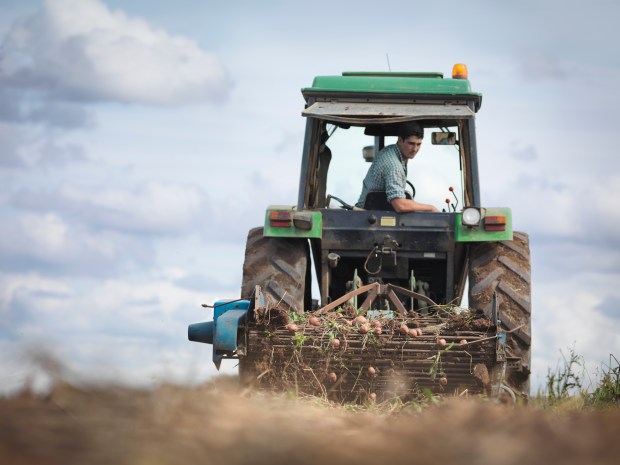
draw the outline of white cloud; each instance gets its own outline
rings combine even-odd
[[[11,125],[4,124],[0,122],[0,168],[5,169],[15,169],[25,167],[23,157],[21,156],[23,140],[24,138],[22,133],[17,129]]]
[[[157,239],[187,237],[192,234],[200,236],[210,232],[205,220],[212,216],[205,193],[199,188],[163,183],[148,183],[134,189],[82,187],[67,183],[54,190],[22,190],[3,196],[1,213],[13,219],[3,225],[0,237],[1,270],[39,270],[47,273],[90,276],[109,276],[136,266],[148,266],[156,262]],[[221,228],[213,228],[216,234]]]
[[[132,263],[148,264],[152,262],[152,244],[142,239],[120,234],[114,231],[91,230],[83,225],[69,220],[54,212],[24,213],[14,216],[13,221],[3,226],[0,244],[1,267],[5,270],[19,270],[26,271],[35,270],[51,272],[55,274],[75,274],[79,276],[106,275],[115,272]]]
[[[514,192],[524,193],[528,195],[519,195],[518,202],[514,202],[519,220],[533,228],[530,232],[558,240],[571,239],[578,243],[586,241],[593,245],[601,245],[600,241],[618,243],[617,232],[620,227],[620,212],[615,206],[616,199],[620,196],[620,175],[610,172],[608,177],[602,178],[587,175],[577,176],[567,173],[537,173],[532,176],[519,178],[511,186]]]
[[[177,185],[154,183],[149,183],[135,191],[108,188],[99,190],[87,190],[74,186],[64,186],[58,194],[70,204],[77,206],[81,211],[92,210],[94,214],[91,219],[103,227],[129,232],[162,234],[187,232],[206,213],[205,194],[195,187],[186,187]]]
[[[6,80],[14,86],[27,88],[57,100],[85,100],[167,105],[205,101],[221,101],[226,99],[231,85],[227,72],[217,56],[204,51],[192,40],[179,36],[174,36],[151,25],[143,19],[130,17],[120,10],[112,11],[100,0],[45,0],[42,12],[16,23],[4,40]]]
[[[196,187],[150,182],[132,190],[120,188],[87,188],[67,183],[52,192],[23,190],[15,194],[12,201],[13,205],[28,210],[43,211],[53,211],[64,217],[69,217],[93,230],[109,230],[122,233],[141,234],[185,234],[202,221],[202,217],[208,212],[205,193]]]
[[[193,308],[200,309],[200,292],[193,292],[176,286],[165,276],[153,277],[152,281],[136,284],[131,282],[118,280],[110,280],[97,287],[88,298],[95,302],[92,307],[93,312],[100,315],[107,314],[111,311],[121,313],[127,318],[138,319],[146,315],[159,314],[173,316],[174,312],[184,307],[189,309]],[[112,310],[116,308],[120,310]]]
[[[56,300],[51,297],[54,296],[62,298],[70,297],[72,293],[71,287],[66,283],[60,280],[41,276],[35,273],[21,274],[12,274],[0,273],[0,312],[3,316],[0,319],[3,323],[7,324],[7,314],[16,299],[21,295],[36,293],[48,296],[47,305],[53,310],[57,310]]]
[[[24,232],[30,231],[31,244],[41,249],[46,252],[53,254],[61,250],[66,244],[68,240],[68,225],[60,218],[53,214],[46,214],[41,216],[31,215],[24,216],[21,220]]]
[[[40,128],[25,127],[17,124],[8,124],[0,122],[0,170],[24,172],[29,169],[34,168],[44,171],[54,168],[64,168],[68,165],[85,162],[87,158],[82,147],[75,144],[63,142],[56,137],[54,133]]]

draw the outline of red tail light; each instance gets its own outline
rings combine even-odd
[[[292,222],[292,213],[289,211],[271,211],[269,214],[270,225],[273,227],[290,227]]]
[[[506,216],[488,216],[484,218],[484,229],[488,231],[505,231],[506,227]]]

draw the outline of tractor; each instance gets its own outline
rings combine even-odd
[[[467,393],[509,397],[514,401],[527,400],[529,394],[531,314],[529,237],[523,232],[513,232],[510,208],[486,206],[481,199],[475,118],[482,105],[482,94],[472,91],[465,64],[456,64],[449,79],[439,72],[344,72],[340,75],[315,77],[311,86],[303,88],[305,128],[297,203],[271,206],[266,209],[263,225],[248,231],[240,297],[215,302],[213,320],[189,325],[189,340],[213,344],[213,360],[218,368],[222,359],[238,359],[241,382],[269,389],[295,390],[347,402],[409,397],[422,393]],[[398,125],[413,120],[424,128],[425,138],[419,154],[409,165],[408,197],[440,205],[438,212],[397,213],[387,201],[385,192],[373,192],[359,200],[363,176],[377,153],[396,139]]]

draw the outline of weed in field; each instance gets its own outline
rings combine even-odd
[[[608,365],[603,364],[600,370],[592,381],[587,371],[583,357],[577,354],[573,348],[568,348],[568,357],[561,351],[562,359],[555,371],[548,370],[546,390],[535,397],[532,402],[544,408],[592,409],[615,408],[620,407],[620,364],[617,358],[611,353]]]
[[[583,357],[575,353],[574,348],[569,348],[569,354],[568,359],[561,350],[560,352],[563,360],[563,364],[557,367],[555,372],[548,371],[547,380],[547,395],[549,404],[553,405],[560,401],[564,400],[575,394],[579,394],[582,389],[582,381],[584,373],[584,362]]]
[[[609,365],[603,366],[601,370],[602,374],[599,382],[597,386],[592,392],[587,394],[585,403],[587,407],[602,408],[613,406],[616,407],[620,406],[620,364],[617,358],[611,353],[610,358]]]

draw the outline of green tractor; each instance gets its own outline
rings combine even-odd
[[[365,401],[369,399],[407,398],[425,392],[486,394],[526,401],[529,394],[531,316],[529,243],[527,234],[512,231],[511,209],[484,206],[480,195],[475,120],[483,96],[471,90],[465,65],[455,65],[450,80],[441,73],[346,72],[339,76],[316,76],[311,87],[303,88],[306,121],[298,199],[295,205],[268,206],[263,225],[248,232],[240,300],[216,302],[213,321],[189,325],[189,340],[213,344],[213,357],[217,366],[223,358],[238,358],[241,381],[269,389],[285,389],[326,396],[341,401]],[[407,188],[411,197],[442,204],[438,212],[396,213],[381,192],[373,193],[356,205],[366,170],[376,153],[396,138],[398,124],[415,120],[427,133],[419,156],[408,166],[416,181]],[[460,306],[466,292],[468,297],[466,308]]]

